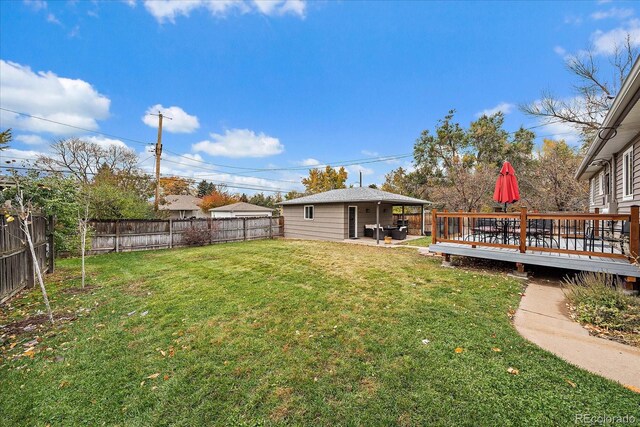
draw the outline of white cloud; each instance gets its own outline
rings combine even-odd
[[[0,152],[0,165],[3,166],[12,165],[10,164],[18,165],[35,160],[39,156],[44,154],[38,151],[28,150],[22,150],[10,148]]]
[[[284,147],[277,138],[271,137],[263,133],[256,134],[255,132],[248,129],[233,129],[231,130],[226,130],[224,134],[220,134],[210,133],[211,141],[207,140],[196,143],[191,147],[195,151],[200,151],[215,156],[220,156],[236,158],[245,157],[265,157],[278,154],[284,151]]]
[[[575,145],[580,141],[580,133],[578,129],[572,125],[567,123],[557,122],[551,122],[544,124],[536,133],[546,139],[563,140],[568,144]]]
[[[555,46],[553,49],[556,54],[560,56],[565,57],[567,53],[566,49],[561,46],[557,45],[559,46]]]
[[[114,139],[101,136],[84,136],[79,139],[98,145],[102,147],[115,146],[124,147],[128,147],[124,142],[118,139]]]
[[[109,117],[110,100],[105,96],[97,92],[95,88],[87,82],[79,79],[71,79],[58,76],[52,72],[34,72],[29,67],[8,61],[0,60],[0,92],[3,96],[0,100],[0,107],[87,129],[94,130],[99,127],[97,121],[105,119]],[[9,128],[37,133],[46,132],[61,135],[67,135],[78,133],[77,129],[0,110],[0,127]]]
[[[136,6],[136,0],[120,0],[132,8]]]
[[[175,23],[176,18],[180,16],[188,17],[193,10],[204,9],[214,16],[225,16],[234,12],[243,13],[258,13],[269,16],[279,16],[287,14],[292,14],[301,17],[305,17],[306,7],[306,0],[255,0],[251,1],[247,0],[145,0],[144,5],[148,12],[155,17],[157,21],[161,23],[168,22]]]
[[[53,13],[48,13],[47,18],[46,18],[48,22],[59,25],[63,25],[62,24]]]
[[[570,25],[580,25],[583,21],[583,20],[582,16],[578,15],[566,15],[564,19],[564,23]]]
[[[515,105],[510,103],[502,102],[492,108],[486,109],[476,113],[475,116],[480,117],[484,115],[491,116],[501,111],[504,115],[510,114],[515,106]]]
[[[321,164],[321,162],[316,159],[312,158],[307,158],[297,163],[301,166],[316,166]]]
[[[627,36],[629,37],[630,44],[634,47],[640,47],[640,20],[636,19],[630,20],[624,25],[605,32],[605,31],[598,30],[591,35],[592,41],[594,49],[594,53],[602,55],[611,55],[615,53],[616,49],[623,46]]]
[[[372,151],[364,149],[362,151],[361,149],[361,154],[366,156],[369,157],[379,157],[379,153],[376,151]]]
[[[166,117],[163,121],[163,130],[172,133],[191,133],[198,129],[200,125],[197,117],[186,113],[182,108],[175,106],[165,108],[160,104],[156,104],[156,105],[149,107],[142,119],[146,125],[154,128],[158,128],[158,117],[152,114],[157,114],[159,110]]]
[[[22,134],[14,137],[15,140],[18,141],[22,142],[28,145],[41,145],[46,143],[47,141],[45,139],[38,135],[30,134]]]
[[[47,8],[47,4],[46,1],[42,0],[24,0],[24,3],[29,6],[36,11],[42,10]]]
[[[349,174],[356,176],[357,176],[361,171],[363,175],[371,175],[375,172],[374,171],[373,169],[356,164],[357,165],[350,165],[345,167]]]
[[[618,19],[623,19],[631,17],[635,13],[633,9],[625,8],[619,8],[613,7],[613,8],[606,10],[597,11],[591,14],[591,18],[595,20],[599,20],[611,18]]]

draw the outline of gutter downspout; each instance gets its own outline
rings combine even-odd
[[[610,169],[609,173],[610,173],[611,186],[610,190],[609,211],[610,214],[618,214],[617,187],[617,164],[616,155],[612,153],[610,164],[609,162]]]

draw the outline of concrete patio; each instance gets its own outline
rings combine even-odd
[[[362,237],[355,239],[344,239],[343,242],[346,243],[362,245],[370,246],[389,247],[399,245],[424,237],[419,235],[407,235],[406,239],[402,240],[392,240],[390,244],[385,243],[384,239],[380,240],[378,245],[375,238],[367,237]]]

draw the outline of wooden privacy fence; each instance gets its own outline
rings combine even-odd
[[[210,244],[248,240],[265,239],[283,236],[283,217],[251,217],[249,218],[215,218],[176,220],[115,220],[101,221],[95,220],[90,222],[92,233],[90,254],[144,250],[163,249],[184,246],[188,246],[184,233],[197,234],[199,244]]]
[[[35,271],[32,256],[25,236],[20,226],[20,222],[17,218],[9,223],[3,214],[0,218],[0,304],[22,289],[35,284]],[[54,265],[53,236],[53,219],[40,216],[34,216],[30,227],[37,260],[42,272],[53,272]]]
[[[432,211],[433,230],[432,243],[451,243],[468,245],[472,247],[489,247],[514,250],[521,253],[532,252],[548,252],[567,255],[584,255],[592,257],[628,259],[634,263],[640,254],[640,209],[636,206],[631,206],[629,214],[569,213],[544,213],[529,212],[523,207],[520,212],[508,213],[443,212]]]
[[[422,229],[421,226],[421,221],[422,215],[419,213],[404,213],[405,220],[408,220],[408,234],[413,235],[420,235]],[[431,224],[432,218],[426,211],[424,220],[425,224],[424,230],[426,235],[431,235]],[[402,219],[402,214],[398,213],[393,213],[393,219],[394,223]]]

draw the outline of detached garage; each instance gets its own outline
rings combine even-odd
[[[393,210],[394,206],[402,207],[402,213],[407,206],[420,206],[423,226],[420,234],[424,234],[424,206],[431,203],[423,200],[365,187],[354,187],[356,188],[338,189],[286,201],[280,203],[283,209],[284,225],[284,236],[290,238],[329,240],[341,241],[347,239],[353,239],[371,237],[378,240],[394,232],[401,233],[404,226],[406,235],[406,225],[402,219],[394,223],[393,216]]]
[[[239,202],[232,204],[210,209],[209,210],[212,218],[235,218],[258,217],[272,217],[274,209],[269,208],[244,202]]]

